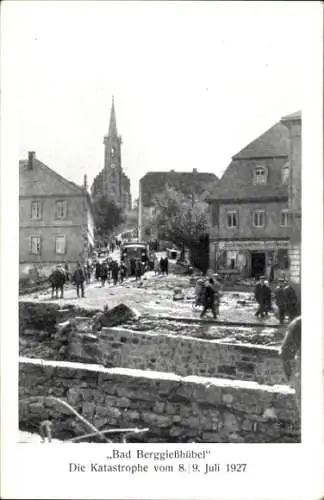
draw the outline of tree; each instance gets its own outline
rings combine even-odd
[[[187,196],[171,187],[166,187],[163,193],[155,197],[155,209],[152,224],[158,229],[159,238],[168,240],[174,243],[178,246],[183,246],[192,249],[199,239],[209,231],[209,222],[208,205],[193,195]]]
[[[97,200],[93,201],[94,222],[95,228],[95,237],[98,242],[103,243],[107,243],[109,237],[113,230],[119,226],[124,222],[124,216],[121,208],[112,201],[109,200],[103,196]]]

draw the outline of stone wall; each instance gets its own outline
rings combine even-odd
[[[137,332],[120,328],[103,328],[98,336],[82,332],[76,333],[70,337],[69,352],[71,359],[79,361],[98,363],[108,367],[118,367],[174,373],[181,376],[193,375],[197,376],[222,377],[233,379],[254,381],[271,385],[285,383],[286,380],[281,360],[277,348],[252,345],[223,343],[216,340],[207,340],[180,335],[170,335],[146,332]]]
[[[110,369],[92,365],[35,359],[21,358],[19,379],[20,411],[20,429],[30,429],[32,425],[37,428],[41,420],[51,415],[54,419],[54,437],[70,436],[84,434],[89,430],[63,407],[48,401],[46,405],[41,401],[31,401],[26,398],[37,396],[54,396],[68,402],[80,413],[100,429],[128,427],[150,428],[144,438],[144,442],[300,442],[300,430],[293,391],[286,386],[262,386],[252,382],[248,382],[190,377],[185,378],[174,375],[118,368]]]

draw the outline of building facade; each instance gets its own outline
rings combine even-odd
[[[191,197],[197,196],[201,199],[208,196],[215,186],[217,185],[218,179],[216,175],[212,173],[207,173],[199,172],[195,169],[191,172],[177,172],[173,171],[165,172],[148,172],[144,177],[140,179],[139,185],[138,228],[139,240],[144,241],[157,237],[158,235],[152,233],[150,222],[152,220],[155,206],[155,197],[160,194],[169,186],[181,192],[186,196]]]
[[[27,275],[34,269],[39,273],[48,275],[55,265],[68,263],[72,269],[78,261],[84,262],[91,253],[94,243],[94,227],[90,196],[87,191],[86,176],[82,187],[67,180],[45,165],[37,159],[34,152],[29,152],[28,160],[19,161],[19,245],[20,277]]]
[[[302,123],[302,116],[300,111],[284,117],[280,121],[288,128],[290,141],[289,154],[290,169],[289,184],[289,206],[290,228],[291,228],[290,235],[289,255],[290,261],[290,277],[293,282],[300,285],[301,279],[301,193],[301,145]]]
[[[104,168],[94,180],[91,190],[91,195],[94,200],[104,195],[109,201],[113,201],[125,211],[131,210],[132,204],[130,189],[130,180],[124,172],[122,166],[121,148],[122,142],[122,138],[118,135],[116,121],[115,105],[113,98],[111,111],[108,135],[104,137]]]
[[[288,189],[290,172],[289,157],[289,136],[287,128],[279,122],[233,157],[231,162],[217,186],[210,201],[212,218],[210,238],[210,267],[216,271],[232,272],[245,277],[256,277],[268,273],[271,265],[275,274],[289,274],[289,248],[290,226],[288,204]]]

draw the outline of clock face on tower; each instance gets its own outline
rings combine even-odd
[[[115,164],[113,162],[111,165],[112,170],[113,169],[115,168]]]

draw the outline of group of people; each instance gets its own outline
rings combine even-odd
[[[299,313],[298,308],[298,299],[295,290],[289,282],[285,282],[285,278],[279,278],[278,283],[274,291],[274,297],[278,311],[278,315],[280,323],[284,323],[286,317],[288,317],[290,321],[296,317]],[[256,317],[261,318],[268,316],[269,313],[273,311],[272,300],[272,290],[267,280],[262,275],[256,284],[254,293],[255,299],[258,305],[255,315]]]
[[[168,275],[169,271],[169,262],[167,257],[161,257],[159,261],[156,260],[155,265],[155,274],[159,273],[163,275],[161,276]]]
[[[51,285],[52,291],[52,298],[57,298],[60,291],[60,298],[64,298],[64,285],[69,281],[76,286],[77,296],[79,297],[81,292],[81,296],[84,297],[84,285],[88,278],[88,265],[82,266],[81,263],[77,263],[76,269],[74,271],[71,275],[67,265],[63,266],[57,265],[50,275],[48,279]]]
[[[107,281],[109,285],[112,280],[114,285],[117,285],[118,281],[123,282],[127,276],[128,272],[126,264],[122,262],[119,265],[118,262],[114,260],[109,260],[101,262],[96,262],[95,267],[95,279],[101,282],[103,288]]]

